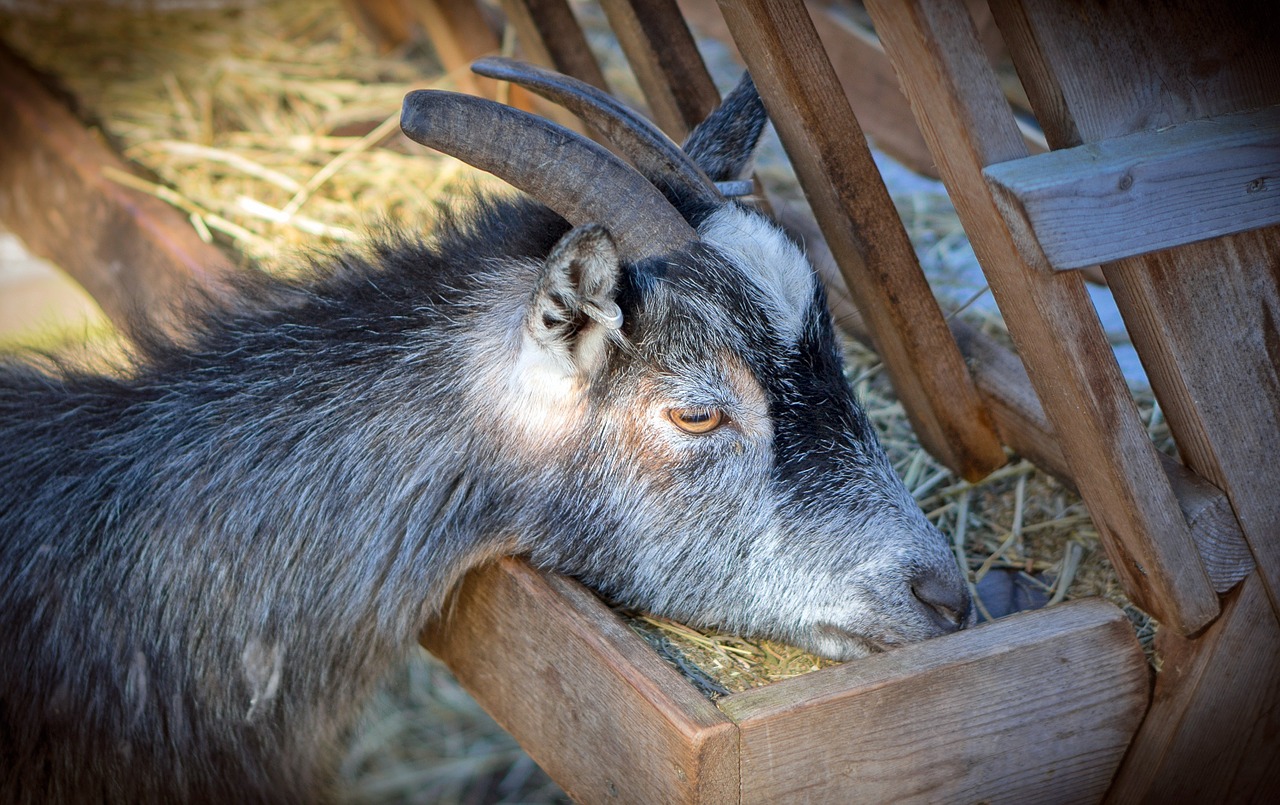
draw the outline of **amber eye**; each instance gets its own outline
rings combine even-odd
[[[680,429],[691,434],[705,434],[715,429],[721,425],[724,419],[723,411],[712,408],[676,408],[668,410],[668,417]]]

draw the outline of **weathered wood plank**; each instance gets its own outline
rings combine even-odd
[[[1206,626],[1218,613],[1218,602],[1158,455],[1148,438],[1080,278],[1074,272],[1052,275],[1028,269],[980,174],[985,166],[1027,156],[1027,149],[977,41],[971,20],[959,5],[932,0],[897,2],[873,0],[867,3],[886,51],[895,64],[958,212],[986,274],[1034,386],[1111,559],[1130,597],[1170,627],[1188,635]]]
[[[936,168],[907,104],[898,87],[897,79],[876,38],[823,8],[814,8],[813,14],[816,27],[843,88],[847,100],[867,134],[876,146],[918,173],[937,177]],[[733,49],[737,48],[715,0],[679,0],[680,7],[689,24],[702,35],[713,38]]]
[[[737,729],[723,714],[622,624],[612,612],[581,586],[562,577],[541,574],[520,560],[505,559],[467,576],[445,616],[422,635],[423,645],[447,663],[468,690],[576,801],[653,803],[737,802],[738,796]]]
[[[1272,227],[1120,261],[1104,268],[1128,329],[1187,464],[1227,493],[1240,520],[1274,607],[1280,611],[1280,477],[1274,457],[1280,449],[1280,268],[1280,227]],[[1202,118],[1280,103],[1280,10],[1274,3],[1241,1],[1227,8],[1201,2],[1106,4],[1077,0],[1069,14],[1057,2],[993,3],[1047,135],[1054,147],[1069,147]]]
[[[58,265],[84,287],[114,322],[127,330],[133,324],[147,321],[177,332],[181,327],[172,318],[174,303],[196,287],[217,292],[222,277],[232,270],[231,261],[217,248],[201,241],[185,217],[160,200],[113,182],[103,174],[106,167],[126,172],[130,169],[99,139],[93,136],[15,55],[0,45],[0,120],[6,121],[0,127],[0,219],[34,253]]]
[[[1186,463],[1228,494],[1260,571],[1226,607],[1226,618],[1194,642],[1167,641],[1174,663],[1160,679],[1158,697],[1116,788],[1124,800],[1272,801],[1280,794],[1276,773],[1277,647],[1275,613],[1280,611],[1280,483],[1280,349],[1280,228],[1270,228],[1162,251],[1103,267]],[[1053,2],[995,3],[997,14],[1051,144],[1066,147],[1280,102],[1280,8],[1265,2],[1214,3],[1196,2],[1110,4],[1076,0],[1068,12]],[[1259,587],[1266,589],[1272,608],[1269,620],[1259,604]]]
[[[721,699],[718,705],[740,726],[743,803],[802,801],[877,803],[926,802],[1084,802],[1101,798],[1141,718],[1148,700],[1148,668],[1128,621],[1116,607],[1095,598],[1007,618],[974,630],[921,643]]]
[[[361,32],[384,52],[405,44],[413,37],[413,14],[407,5],[407,0],[342,0],[342,5]]]
[[[520,45],[528,59],[584,81],[605,91],[610,91],[604,76],[589,46],[584,33],[567,0],[501,0],[501,5],[509,23],[515,27]]]
[[[440,62],[459,90],[491,99],[497,99],[497,82],[472,74],[469,69],[470,63],[481,56],[498,54],[500,50],[498,34],[473,0],[405,0],[411,3],[414,11],[433,47]],[[527,109],[527,98],[521,105]]]
[[[1280,669],[1280,624],[1270,606],[1259,578],[1254,574],[1225,602],[1223,616],[1193,641],[1161,631],[1156,639],[1163,666],[1157,678],[1150,712],[1139,730],[1108,795],[1108,801],[1120,805],[1132,803],[1272,803],[1280,801]]]
[[[601,0],[601,5],[644,94],[655,121],[673,140],[680,141],[696,123],[701,121],[718,105],[720,97],[675,0]]]
[[[943,462],[969,479],[978,479],[1007,460],[925,278],[851,109],[847,104],[801,0],[747,0],[721,4],[724,15],[753,76],[830,247],[871,332],[873,340],[922,443]]]
[[[989,166],[983,172],[1024,255],[1035,261],[1042,254],[1045,268],[1068,270],[1280,223],[1280,106],[1201,119]]]

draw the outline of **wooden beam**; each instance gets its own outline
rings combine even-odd
[[[1093,599],[1009,617],[968,632],[924,642],[721,699],[719,705],[741,730],[742,803],[814,802],[903,803],[969,802],[1096,801],[1105,791],[1148,703],[1148,669],[1129,622],[1115,606]]]
[[[1280,353],[1277,349],[1280,286],[1280,225],[1122,260],[1104,267],[1117,303],[1186,463],[1227,493],[1241,523],[1274,608],[1280,612],[1280,467],[1273,457],[1280,452]],[[1149,130],[1280,104],[1280,14],[1273,3],[1245,0],[1226,8],[1202,1],[1106,3],[1078,0],[1069,13],[1059,3],[1030,0],[1022,4],[1001,1],[992,3],[1051,144],[1059,149],[1109,140]]]
[[[528,59],[583,81],[607,92],[609,88],[600,67],[591,50],[584,33],[567,0],[501,0],[501,5],[509,23],[515,27],[519,43]]]
[[[680,141],[719,104],[720,97],[675,0],[601,0],[601,5],[643,92],[656,122],[673,140]]]
[[[913,170],[924,175],[937,177],[936,167],[899,88],[897,79],[876,38],[828,9],[816,7],[813,11],[816,27],[842,86],[845,97],[870,140],[879,148]],[[688,23],[703,36],[714,38],[736,52],[737,48],[715,0],[678,0]]]
[[[415,35],[413,15],[407,4],[408,0],[342,0],[342,5],[362,34],[376,45],[380,51],[385,53],[410,41]]]
[[[58,265],[89,292],[112,321],[127,331],[134,325],[150,323],[177,333],[183,328],[173,317],[175,304],[197,287],[216,292],[223,287],[219,279],[233,270],[231,261],[217,248],[201,241],[186,218],[164,202],[110,180],[104,172],[108,167],[126,173],[131,169],[98,138],[92,135],[47,89],[34,72],[0,44],[0,118],[6,122],[0,128],[0,220],[34,253]]]
[[[1025,257],[1050,269],[1069,270],[1233,233],[1280,224],[1280,105],[1256,110],[1200,119],[989,166],[983,172]]]
[[[489,713],[513,735],[548,774],[578,802],[690,803],[738,801],[737,728],[690,684],[660,658],[591,593],[569,579],[537,572],[520,560],[507,559],[468,575],[441,620],[423,632],[422,644],[443,660]]]
[[[746,0],[722,3],[722,11],[753,76],[825,236],[872,335],[873,340],[920,440],[940,461],[974,481],[1007,461],[990,418],[980,401],[853,114],[844,97],[801,0]]]
[[[442,66],[460,91],[497,100],[497,82],[473,74],[468,67],[472,61],[483,56],[499,54],[501,49],[498,33],[491,25],[474,0],[401,0],[409,4],[431,43]],[[527,102],[521,108],[527,108]]]
[[[985,166],[1028,156],[1026,146],[979,44],[972,22],[961,5],[934,0],[871,0],[867,4],[887,53],[895,65],[953,200],[1031,378],[1111,560],[1131,598],[1167,626],[1187,635],[1202,629],[1218,614],[1217,598],[1161,462],[1148,437],[1080,277],[1073,273],[1050,275],[1027,267],[980,174]]]
[[[1272,801],[1280,795],[1276,713],[1280,708],[1280,539],[1280,464],[1280,354],[1276,350],[1280,286],[1280,226],[1160,251],[1103,266],[1185,462],[1228,494],[1259,570],[1225,606],[1223,618],[1195,640],[1161,640],[1168,657],[1157,682],[1157,698],[1117,782],[1112,801]],[[1061,4],[1030,0],[993,4],[1051,145],[1064,148],[1280,103],[1280,17],[1273,3],[1244,1],[1225,5],[1202,1],[1106,3],[1076,0],[1067,13]]]
[[[957,317],[948,323],[981,397],[993,419],[1002,442],[1073,490],[1079,491],[1070,468],[1018,355]],[[1254,561],[1226,494],[1180,462],[1163,454],[1157,454],[1215,591],[1222,594],[1231,589],[1254,569]],[[838,326],[872,350],[875,346],[816,223],[807,213],[785,203],[773,207],[783,226],[804,244],[807,252],[827,287],[828,300]]]
[[[1280,801],[1280,667],[1280,626],[1255,573],[1225,602],[1223,616],[1194,641],[1161,631],[1156,638],[1161,664],[1149,713],[1136,736],[1106,800],[1110,803],[1263,803]]]

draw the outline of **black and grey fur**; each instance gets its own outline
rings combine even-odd
[[[929,525],[892,471],[846,382],[821,287],[797,248],[761,215],[734,203],[687,202],[681,211],[697,238],[635,261],[621,253],[609,219],[572,225],[534,200],[482,200],[449,218],[429,242],[390,236],[366,254],[327,259],[304,280],[244,279],[234,300],[192,303],[184,343],[140,333],[137,361],[118,377],[89,373],[48,360],[10,360],[0,379],[0,801],[312,801],[328,790],[342,742],[364,697],[416,636],[465,569],[500,554],[526,554],[538,565],[574,575],[613,599],[680,619],[780,638],[842,659],[953,630],[967,619],[968,594],[942,536]],[[738,98],[694,136],[692,155],[715,180],[739,179],[764,121],[758,105]],[[705,434],[686,433],[671,411],[719,412],[723,424]]]

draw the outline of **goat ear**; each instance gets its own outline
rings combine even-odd
[[[556,244],[540,271],[525,324],[535,343],[569,373],[588,371],[599,357],[608,331],[622,327],[622,314],[615,300],[621,267],[616,244],[607,230],[596,223],[574,228]]]
[[[754,154],[768,117],[750,74],[744,73],[743,77],[718,108],[693,130],[683,144],[683,149],[714,182],[727,182],[748,178]]]

